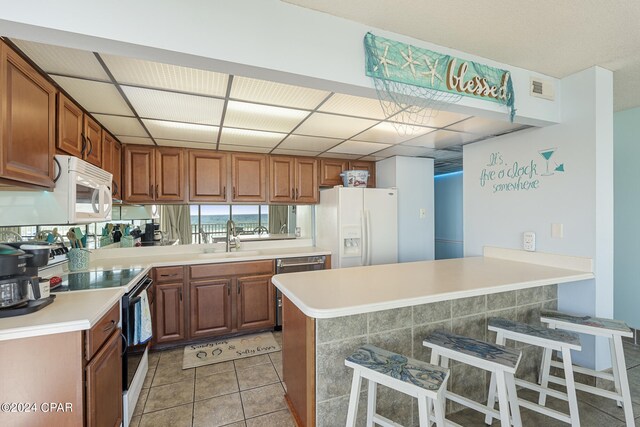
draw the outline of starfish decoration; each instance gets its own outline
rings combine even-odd
[[[402,56],[405,60],[406,62],[400,67],[403,69],[408,66],[409,66],[414,77],[416,76],[416,73],[414,65],[420,65],[420,61],[414,60],[412,54],[411,48],[409,45],[408,49],[408,53],[406,55],[404,52],[400,51],[400,52]]]
[[[398,64],[388,58],[387,58],[389,47],[388,43],[387,45],[386,43],[383,55],[378,57],[379,63],[374,67],[373,71],[377,71],[380,66],[382,65],[384,69],[384,75],[389,78],[388,65],[398,66],[396,65]]]
[[[430,77],[431,79],[431,86],[433,87],[435,85],[435,81],[436,77],[438,80],[443,81],[442,77],[437,73],[438,62],[439,60],[437,57],[433,66],[428,58],[430,57],[424,56],[424,60],[426,64],[430,71],[421,73],[423,75],[426,77]]]

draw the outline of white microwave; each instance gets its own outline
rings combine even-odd
[[[77,224],[95,222],[102,222],[111,220],[112,202],[112,174],[76,157],[61,155],[55,155],[55,161],[58,175],[53,193],[54,197],[62,207],[66,204],[66,222],[70,224]]]

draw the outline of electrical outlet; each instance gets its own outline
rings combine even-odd
[[[561,223],[552,223],[551,226],[551,236],[552,238],[561,239],[563,238],[563,224]]]
[[[536,249],[536,244],[535,233],[533,232],[524,232],[523,237],[523,249],[526,251],[535,251]]]
[[[425,219],[426,217],[426,209],[424,208],[420,208],[419,211],[419,219]]]

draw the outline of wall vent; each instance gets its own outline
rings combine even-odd
[[[554,87],[552,82],[548,80],[544,80],[539,78],[530,78],[530,94],[531,96],[553,101],[554,99]]]

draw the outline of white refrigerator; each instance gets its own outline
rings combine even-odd
[[[398,259],[397,216],[397,189],[333,187],[335,188],[320,190],[320,203],[316,207],[316,245],[332,252],[332,268],[339,268],[368,265],[396,263]]]

